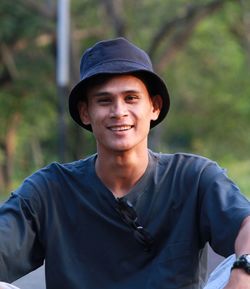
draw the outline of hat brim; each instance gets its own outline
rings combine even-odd
[[[113,70],[109,68],[109,72],[107,73],[106,64],[103,64],[103,70],[101,66],[99,69],[95,68],[93,71],[89,71],[88,75],[82,80],[74,86],[70,93],[69,98],[69,111],[71,116],[77,124],[87,130],[92,132],[91,125],[86,125],[82,123],[79,113],[78,106],[79,101],[84,99],[85,95],[87,81],[91,78],[95,76],[104,74],[107,75],[111,75],[115,74],[119,75],[133,73],[139,73],[144,75],[148,80],[146,84],[148,88],[150,85],[149,91],[153,91],[155,95],[160,95],[162,98],[162,107],[158,118],[150,123],[150,128],[152,128],[159,124],[166,116],[169,110],[170,104],[170,100],[168,91],[166,86],[163,80],[155,73],[145,69],[143,66],[141,68],[137,69],[134,68],[134,64],[131,64],[130,69],[126,63],[126,67],[119,66],[119,71],[116,71],[117,64],[115,65]]]

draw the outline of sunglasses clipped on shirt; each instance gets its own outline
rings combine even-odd
[[[153,243],[153,239],[151,235],[147,232],[143,226],[139,224],[137,214],[132,205],[128,200],[124,200],[123,198],[117,198],[117,204],[116,209],[117,211],[120,215],[123,221],[130,226],[133,230],[134,236],[137,242],[141,244],[144,247],[145,251],[150,251]]]

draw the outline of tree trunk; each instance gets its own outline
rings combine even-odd
[[[16,112],[11,118],[9,124],[5,138],[4,143],[2,144],[4,156],[3,157],[3,163],[1,167],[0,186],[1,184],[2,188],[0,188],[0,192],[7,192],[11,189],[12,181],[11,183],[13,172],[13,164],[15,152],[16,144],[16,134],[18,125],[20,121],[20,114]]]
[[[249,1],[243,0],[241,0],[242,12],[243,28],[244,38],[244,42],[246,50],[248,63],[248,67],[250,68],[250,6]]]

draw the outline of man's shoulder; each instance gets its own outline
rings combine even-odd
[[[83,172],[92,167],[93,167],[95,161],[96,155],[96,154],[85,157],[86,158],[82,159],[76,160],[71,162],[65,163],[54,162],[45,167],[44,169],[50,171],[56,171],[58,172],[63,171],[71,173]]]
[[[91,177],[93,169],[95,156],[93,155],[84,159],[75,161],[70,163],[64,163],[54,162],[36,171],[25,179],[22,183],[17,189],[12,192],[11,197],[12,199],[25,200],[25,202],[38,209],[39,211],[42,206],[47,208],[48,200],[54,199],[56,204],[63,199],[67,201],[70,195],[74,193],[79,191],[80,186],[82,191],[85,187],[85,184],[91,182]]]
[[[78,180],[84,182],[84,178],[89,179],[90,174],[93,169],[95,155],[86,158],[71,162],[65,163],[53,162],[42,168],[36,171],[25,179],[21,186],[19,187],[18,191],[26,192],[33,191],[48,191],[62,189],[67,183],[72,185]]]
[[[203,156],[190,153],[185,153],[179,152],[171,154],[160,153],[156,153],[152,152],[151,155],[155,161],[157,165],[157,171],[159,175],[166,176],[172,174],[181,176],[180,175],[188,177],[200,177],[203,175],[211,175],[213,176],[224,171],[217,163],[213,161],[208,158]]]
[[[159,163],[165,164],[163,163],[170,164],[181,165],[186,164],[184,165],[193,164],[198,164],[203,165],[216,164],[215,162],[208,158],[200,155],[190,153],[180,152],[173,153],[167,154],[169,153],[165,153],[159,152],[161,153],[152,152],[153,151],[150,152],[153,158],[157,159]]]
[[[60,176],[58,175],[71,174],[76,174],[84,172],[92,167],[94,163],[95,155],[92,155],[85,158],[70,162],[67,163],[53,162],[42,168],[33,173],[32,176],[41,175],[47,176],[47,177],[55,175]]]

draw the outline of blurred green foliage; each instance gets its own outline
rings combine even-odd
[[[223,4],[216,12],[206,16],[196,24],[190,36],[178,51],[172,56],[161,71],[161,75],[167,82],[171,96],[171,110],[167,119],[150,137],[158,140],[152,142],[154,149],[166,152],[184,151],[203,155],[213,159],[227,168],[230,176],[237,182],[244,192],[250,196],[250,158],[249,154],[250,140],[250,129],[249,125],[250,115],[250,88],[249,84],[250,66],[250,53],[246,38],[250,33],[243,22],[245,10],[239,1],[217,1]],[[60,161],[58,153],[58,98],[55,78],[56,56],[56,32],[55,1],[35,1],[30,5],[32,1],[18,0],[14,1],[4,0],[0,4],[0,15],[1,19],[0,36],[1,57],[0,62],[0,146],[0,193],[6,193],[4,182],[7,161],[10,161],[10,183],[7,190],[13,189],[30,173],[52,161]],[[183,16],[193,7],[203,6],[213,1],[159,0],[115,1],[118,21],[105,6],[106,1],[90,0],[71,0],[72,29],[71,34],[72,58],[70,88],[78,79],[78,63],[83,50],[98,40],[116,36],[121,33],[146,50],[150,48],[152,41],[164,22],[170,22]],[[67,115],[66,119],[67,129],[67,162],[83,157],[95,151],[95,143],[92,135],[79,129]],[[155,64],[164,62],[163,54],[176,36],[171,34],[158,46],[158,50],[153,51],[153,60]],[[7,135],[12,135],[8,142],[15,148],[10,157],[7,153]],[[51,13],[46,16],[40,8],[40,4]],[[175,28],[176,34],[183,28]]]

